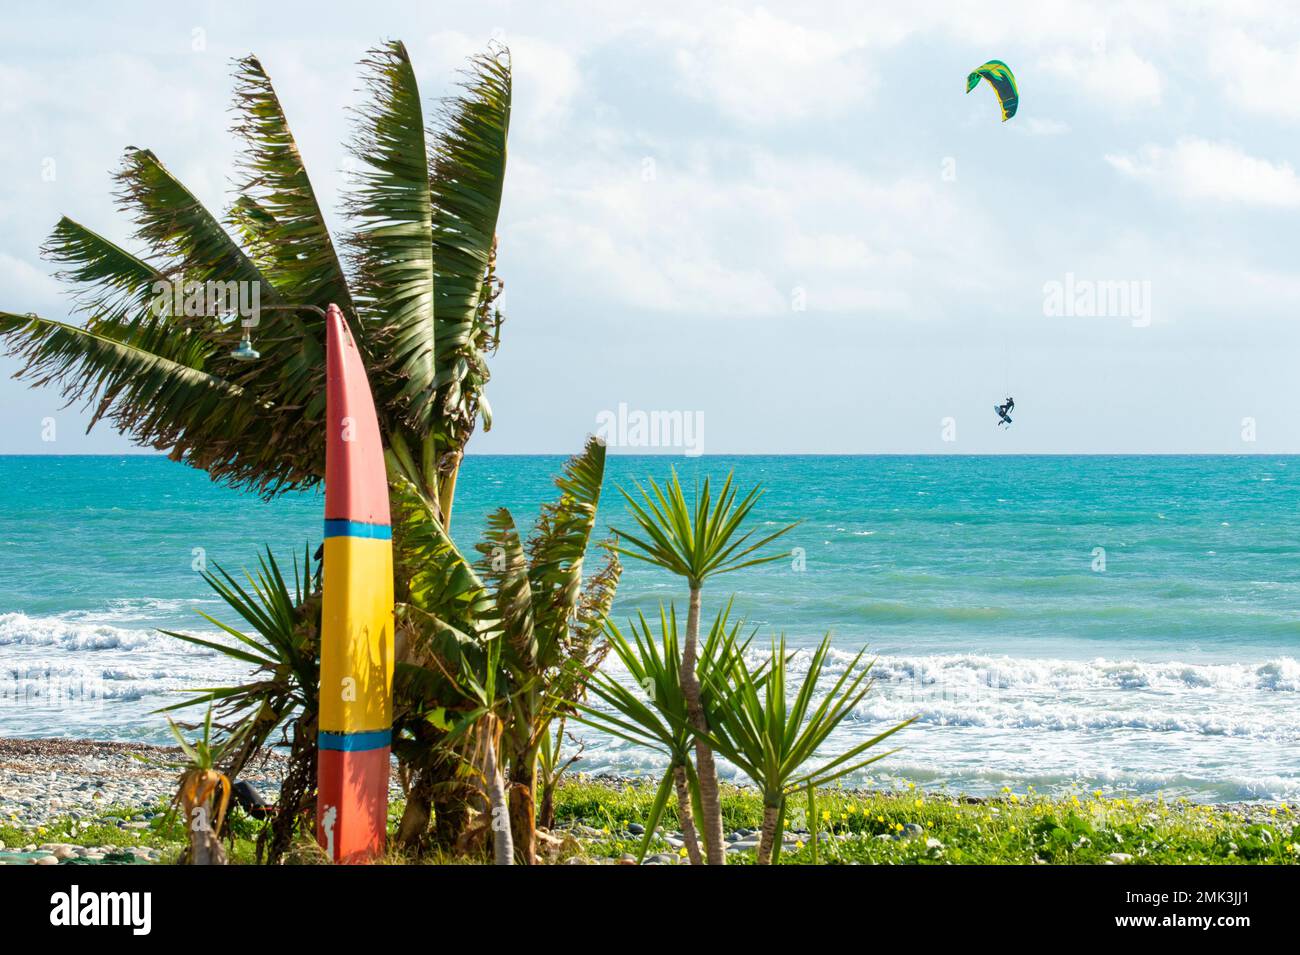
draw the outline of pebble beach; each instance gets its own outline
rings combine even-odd
[[[176,788],[176,771],[167,765],[179,757],[180,749],[139,743],[62,739],[0,739],[0,864],[52,864],[86,862],[168,863],[173,858],[149,836]],[[610,826],[579,814],[561,822],[545,841],[555,846],[568,845],[563,854],[567,863],[629,863],[646,829],[628,817]],[[1290,826],[1292,806],[1269,802],[1170,805],[1130,802],[1126,811],[1137,815],[1174,812],[1202,827],[1239,830],[1252,826]],[[887,799],[947,806],[992,818],[1017,810],[1019,796],[975,796],[905,789],[901,792],[838,790],[827,801]],[[900,848],[884,850],[941,860],[947,845],[920,821],[900,821],[886,833],[858,831],[823,832],[822,839],[852,849],[855,843],[884,841]],[[649,780],[602,773],[595,775],[576,774],[566,789],[595,791],[611,804],[647,802],[655,787]],[[270,803],[275,801],[286,759],[269,750],[254,760],[239,777],[253,784]],[[644,860],[644,864],[679,864],[685,861],[681,832],[668,828]],[[758,829],[738,826],[726,832],[728,856],[751,854],[757,844]],[[783,834],[786,850],[801,848],[810,838],[806,827],[794,824]],[[1110,863],[1127,862],[1130,854],[1117,851],[1106,856]],[[112,827],[99,845],[86,832],[105,833],[104,826]],[[391,800],[402,798],[394,779]],[[734,791],[741,795],[751,791],[743,787]],[[1297,855],[1288,847],[1286,859]]]
[[[71,819],[74,825],[102,823],[106,812],[115,809],[130,810],[129,816],[116,819],[118,829],[147,831],[152,819],[163,812],[161,807],[175,795],[177,772],[165,765],[181,757],[179,748],[145,744],[63,739],[0,739],[0,822],[28,834],[26,843],[0,845],[0,864],[52,864],[74,856],[96,862],[113,852],[113,846],[84,846],[45,840],[43,829],[55,820]],[[274,800],[285,758],[269,752],[253,762],[241,777],[256,786],[270,801]],[[137,861],[161,862],[160,849],[133,846]]]

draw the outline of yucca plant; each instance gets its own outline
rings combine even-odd
[[[275,861],[286,851],[315,787],[320,635],[320,584],[311,571],[310,545],[303,550],[301,565],[295,556],[291,588],[268,546],[256,572],[246,572],[244,585],[215,563],[213,572],[204,572],[203,579],[249,628],[247,633],[201,611],[199,615],[234,640],[227,643],[165,629],[163,634],[213,651],[253,668],[248,680],[228,686],[195,689],[194,696],[158,710],[163,713],[203,704],[215,705],[223,722],[240,726],[240,745],[226,749],[221,770],[233,779],[279,728],[288,727],[290,751],[289,765],[282,782],[277,813],[271,827],[259,836],[259,856],[269,847],[269,861]]]
[[[69,218],[61,219],[43,250],[76,290],[82,325],[0,311],[0,331],[9,352],[26,361],[19,376],[95,407],[92,422],[105,418],[140,443],[207,471],[215,478],[266,493],[316,485],[324,476],[325,389],[323,311],[332,302],[342,309],[367,365],[391,473],[409,478],[447,526],[461,455],[478,419],[489,425],[487,358],[499,343],[495,249],[511,103],[509,54],[497,49],[471,59],[461,92],[427,117],[408,52],[400,41],[374,47],[361,63],[368,101],[359,111],[351,148],[360,165],[345,207],[351,226],[342,244],[332,236],[278,97],[261,62],[253,55],[237,61],[233,133],[242,145],[236,198],[224,219],[205,208],[151,150],[129,148],[118,176],[120,206],[134,218],[140,255]],[[243,362],[230,353],[242,330],[227,314],[180,314],[157,293],[182,283],[235,282],[257,292],[262,309],[256,336],[261,361]]]
[[[251,755],[263,746],[271,734],[294,712],[315,712],[319,677],[319,604],[311,570],[310,546],[304,549],[301,565],[295,557],[291,587],[268,546],[256,572],[245,572],[245,586],[218,565],[202,575],[205,582],[251,629],[248,634],[200,610],[199,615],[236,642],[225,643],[181,632],[162,630],[165,635],[215,652],[254,668],[249,681],[230,686],[197,688],[192,697],[156,711],[166,712],[203,704],[218,704],[223,720],[248,726],[241,748],[232,752],[230,763],[222,768],[235,777]]]
[[[231,779],[218,768],[232,750],[241,744],[246,727],[242,727],[218,742],[212,736],[212,710],[209,706],[199,735],[192,743],[187,740],[178,725],[169,718],[168,724],[182,751],[185,761],[174,765],[181,770],[178,791],[171,806],[181,810],[188,836],[188,845],[180,860],[182,864],[201,865],[225,865],[227,860],[220,838],[232,791]]]
[[[677,816],[691,864],[702,864],[696,820],[700,801],[698,780],[690,757],[696,733],[690,720],[680,682],[681,647],[675,607],[659,605],[659,636],[655,635],[644,614],[627,622],[631,640],[611,621],[606,623],[606,636],[612,652],[628,671],[630,685],[603,673],[595,675],[588,688],[606,707],[582,704],[579,721],[637,745],[647,746],[664,754],[669,761],[653,801],[639,853],[644,858],[672,795],[676,795]],[[741,624],[729,622],[731,603],[716,616],[700,654],[699,671],[705,708],[712,707],[710,673],[716,667],[729,668],[748,643],[739,639]]]
[[[711,680],[713,691],[708,738],[717,751],[748,775],[762,793],[764,810],[757,860],[760,865],[772,862],[780,847],[787,796],[801,789],[819,787],[857,771],[889,755],[892,751],[863,758],[863,754],[913,721],[908,720],[854,746],[838,756],[806,769],[824,742],[869,692],[871,663],[863,663],[864,649],[853,658],[817,705],[813,704],[830,647],[829,634],[812,653],[804,680],[791,700],[787,691],[789,653],[784,635],[774,646],[769,660],[753,670],[738,656],[726,671],[717,670]]]
[[[688,614],[679,675],[682,694],[695,735],[694,744],[701,802],[703,835],[709,864],[723,865],[726,861],[716,765],[707,735],[709,726],[703,706],[697,669],[699,628],[703,586],[710,578],[783,558],[785,554],[758,554],[766,546],[796,526],[792,524],[754,540],[755,530],[740,530],[764,492],[757,486],[740,499],[729,473],[715,501],[708,478],[696,488],[693,501],[688,502],[674,468],[670,480],[663,489],[652,479],[648,480],[649,490],[638,483],[639,500],[623,488],[622,492],[638,528],[635,534],[625,530],[614,531],[621,541],[616,548],[619,553],[653,564],[685,578],[689,589]]]

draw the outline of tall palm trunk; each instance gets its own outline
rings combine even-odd
[[[495,865],[514,865],[514,852],[510,820],[504,781],[498,759],[499,734],[493,725],[495,721],[490,718],[485,721],[483,732],[485,745],[484,768],[490,813]]]
[[[536,748],[516,753],[511,763],[511,785],[509,795],[510,823],[518,838],[517,850],[521,864],[530,865],[536,864],[536,819],[535,802],[536,768]]]
[[[462,458],[458,454],[455,462],[439,481],[438,498],[443,528],[449,533],[451,528],[451,518],[454,501],[459,470]]]
[[[759,845],[757,852],[757,863],[761,865],[769,865],[771,861],[781,806],[773,806],[764,804],[763,819]]]
[[[406,803],[394,841],[401,847],[418,852],[422,849],[432,816],[432,781],[430,772],[425,769],[418,769],[406,795]]]
[[[281,782],[276,812],[269,827],[264,829],[258,840],[257,856],[260,862],[264,846],[266,850],[266,865],[277,865],[289,850],[295,835],[300,829],[310,828],[314,836],[318,758],[317,714],[305,711],[293,724],[289,763]]]
[[[690,792],[684,766],[676,766],[673,770],[678,806],[679,823],[691,865],[700,865],[704,862],[700,853],[698,836],[695,823]]]
[[[697,776],[699,781],[703,833],[709,865],[725,865],[726,861],[717,772],[712,750],[703,734],[709,731],[701,700],[701,691],[696,672],[696,663],[702,596],[701,587],[691,587],[685,642],[679,680],[691,724],[696,731],[695,742]]]

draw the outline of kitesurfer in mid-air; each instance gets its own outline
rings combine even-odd
[[[998,426],[1009,425],[1013,422],[1009,414],[1015,407],[1014,398],[1008,397],[1004,404],[995,406],[995,411],[999,417]]]

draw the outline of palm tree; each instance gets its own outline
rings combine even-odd
[[[151,150],[129,148],[117,177],[119,206],[134,219],[140,255],[69,218],[60,219],[43,250],[76,289],[81,325],[0,311],[0,337],[7,352],[26,362],[19,376],[93,407],[92,425],[104,418],[138,442],[208,472],[215,479],[270,496],[323,481],[325,392],[323,309],[334,303],[342,309],[365,362],[379,418],[390,480],[408,487],[413,495],[394,520],[439,527],[448,551],[459,557],[446,535],[463,451],[479,419],[490,428],[487,361],[498,345],[502,317],[497,307],[496,228],[502,195],[511,104],[511,68],[508,52],[497,48],[471,59],[459,92],[426,116],[409,54],[399,41],[372,48],[361,63],[368,102],[358,111],[351,149],[361,166],[344,209],[349,227],[341,242],[332,237],[281,103],[261,62],[251,55],[237,62],[233,132],[243,145],[235,200],[223,218],[206,209]],[[222,314],[188,314],[159,296],[159,290],[206,283],[241,283],[256,293],[262,307],[256,337],[262,360],[248,363],[231,354],[241,329]],[[448,602],[475,591],[473,572],[449,577]],[[408,579],[394,578],[400,596],[417,573],[408,567]],[[394,747],[407,756],[427,740]]]
[[[510,512],[503,508],[490,517],[487,539],[478,547],[484,557],[484,577],[498,581],[498,608],[504,595],[514,602],[517,612],[502,611],[501,623],[508,637],[504,657],[512,688],[513,714],[508,729],[511,781],[511,813],[519,838],[522,862],[535,862],[537,760],[554,721],[570,711],[606,651],[601,637],[605,616],[610,608],[622,570],[612,551],[604,567],[584,584],[584,562],[595,520],[603,479],[606,451],[603,442],[590,437],[583,453],[571,459],[555,482],[561,494],[557,502],[545,504],[524,552]],[[512,577],[509,590],[504,589],[499,565]]]
[[[237,61],[234,132],[244,145],[235,201],[222,221],[211,212],[148,149],[129,148],[117,176],[120,206],[133,216],[144,255],[136,255],[68,217],[59,222],[43,250],[77,288],[84,326],[0,311],[0,332],[9,353],[26,360],[20,376],[94,407],[93,423],[106,418],[132,438],[232,484],[267,494],[317,484],[324,477],[324,309],[333,302],[343,310],[367,364],[391,472],[413,482],[446,527],[463,449],[478,420],[491,421],[483,390],[488,378],[487,358],[500,342],[494,243],[504,176],[511,97],[509,54],[497,49],[471,59],[460,94],[446,101],[429,124],[409,56],[400,41],[372,48],[361,63],[369,102],[359,111],[352,151],[362,166],[345,207],[351,226],[342,247],[332,237],[276,92],[257,57]],[[186,315],[159,301],[158,290],[184,282],[246,282],[263,304],[256,338],[262,361],[244,362],[230,354],[241,330],[221,315]]]
[[[611,621],[606,624],[608,644],[630,675],[630,686],[604,673],[597,674],[588,688],[607,708],[582,704],[580,721],[637,745],[648,746],[665,754],[669,760],[649,815],[639,854],[644,857],[672,793],[677,797],[677,816],[688,857],[693,865],[701,864],[695,805],[699,800],[699,784],[689,756],[696,737],[682,692],[680,677],[681,653],[676,608],[660,604],[658,639],[643,613],[627,623],[632,641]],[[718,666],[727,672],[734,657],[742,652],[748,641],[738,641],[740,623],[729,623],[731,603],[716,616],[700,654],[699,675],[705,709],[712,710],[710,671]]]
[[[859,652],[814,709],[813,700],[831,644],[828,635],[812,653],[802,685],[792,702],[787,696],[787,647],[783,635],[768,661],[752,672],[739,655],[732,658],[730,667],[714,672],[709,739],[717,750],[746,773],[762,791],[764,810],[757,862],[768,865],[779,842],[787,795],[797,790],[825,785],[889,755],[892,751],[865,758],[861,755],[914,720],[909,719],[810,770],[802,769],[839,724],[852,712],[870,690],[870,663],[862,664],[865,650]]]
[[[448,698],[441,686],[456,679],[461,659],[474,660],[488,643],[499,644],[498,692],[508,703],[508,712],[499,714],[501,765],[509,765],[510,815],[519,860],[530,865],[536,858],[537,757],[556,719],[572,712],[605,649],[599,639],[622,570],[612,552],[604,568],[584,581],[584,564],[603,481],[605,446],[592,437],[581,454],[568,461],[556,482],[560,500],[546,505],[526,546],[521,540],[511,513],[503,508],[490,515],[479,563],[470,566],[424,509],[414,488],[404,481],[396,487],[396,513],[403,515],[395,535],[395,555],[407,590],[398,612],[404,623],[396,677],[399,685],[412,687],[394,721],[395,731],[434,739],[439,731],[432,717]],[[412,834],[428,823],[423,809],[408,802]],[[437,745],[422,747],[426,759],[437,759]]]
[[[686,579],[689,590],[687,623],[680,670],[680,684],[695,737],[694,741],[707,857],[710,865],[725,865],[722,818],[716,766],[708,738],[709,727],[701,699],[701,690],[696,668],[703,585],[708,578],[783,558],[783,554],[755,556],[759,550],[797,525],[791,524],[752,542],[755,531],[738,532],[763,493],[757,486],[740,500],[729,472],[715,503],[708,478],[696,490],[693,503],[687,502],[674,468],[669,483],[662,489],[651,478],[648,490],[637,482],[640,502],[626,490],[622,492],[642,536],[614,530],[627,545],[615,547],[619,553],[659,566]]]

